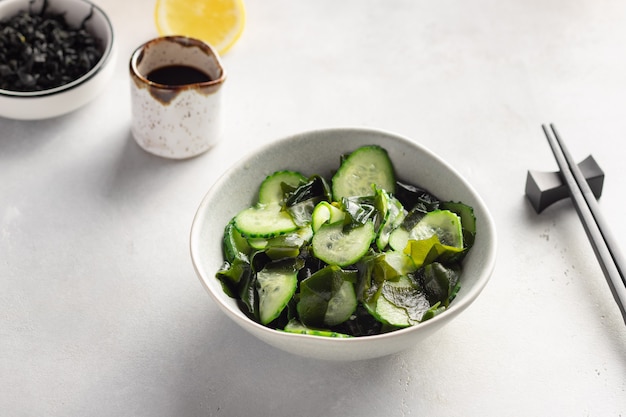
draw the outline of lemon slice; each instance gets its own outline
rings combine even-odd
[[[197,38],[208,43],[216,49],[219,54],[223,54],[233,46],[242,34],[245,24],[245,11],[243,0],[157,0],[154,15],[157,30],[160,36],[179,35]]]

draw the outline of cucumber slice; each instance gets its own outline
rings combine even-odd
[[[233,222],[229,222],[225,228],[223,240],[223,247],[225,258],[227,261],[232,263],[235,259],[247,260],[250,252],[251,248],[247,241],[235,227]]]
[[[302,323],[306,325],[317,326],[334,326],[342,323],[349,319],[356,309],[358,302],[354,287],[357,271],[345,271],[337,266],[329,265],[300,282],[299,300],[296,308]]]
[[[373,223],[369,221],[362,225],[352,228],[348,230],[344,230],[343,220],[332,224],[324,224],[320,228],[313,236],[311,244],[314,253],[316,257],[328,264],[342,266],[347,266],[356,263],[368,250],[375,237],[375,233]]]
[[[271,257],[273,256],[269,253],[275,248],[292,248],[297,249],[297,253],[292,256],[295,257],[301,248],[306,244],[310,243],[313,233],[311,225],[307,225],[294,231],[285,234],[270,238],[252,238],[244,239],[244,242],[251,248],[260,251],[265,251]]]
[[[361,147],[354,151],[344,159],[338,170],[332,178],[332,188],[334,201],[341,201],[341,198],[367,196],[371,196],[376,193],[371,185],[375,185],[393,194],[395,190],[395,175],[393,166],[386,150],[379,146],[375,145]]]
[[[310,225],[304,227],[292,232],[266,240],[266,244],[263,249],[270,258],[275,260],[287,258],[296,258],[300,253],[303,246],[309,242],[312,237],[312,233]]]
[[[420,240],[424,240],[436,235],[441,244],[457,248],[463,248],[463,235],[461,221],[458,215],[448,210],[436,210],[426,214],[409,233],[409,239]]]
[[[389,237],[389,241],[388,243],[391,249],[395,251],[403,251],[407,245],[409,238],[409,231],[402,227],[398,227],[392,231]]]
[[[392,249],[398,251],[403,251],[407,246],[409,240],[426,240],[436,236],[441,244],[446,246],[463,249],[463,234],[460,217],[453,212],[446,210],[435,210],[424,215],[420,221],[409,231],[401,227],[396,228],[391,234],[389,240],[389,244]]]
[[[299,238],[303,240],[303,242],[308,243],[310,243],[312,239],[313,235],[313,230],[311,224],[309,224],[303,227],[302,227],[296,232]]]
[[[264,248],[277,247],[302,247],[311,240],[313,234],[312,233],[310,225],[308,225],[294,231],[278,236],[266,240]]]
[[[475,239],[476,231],[476,218],[472,207],[460,202],[445,202],[441,204],[441,209],[449,210],[455,213],[460,217],[463,231],[463,242],[466,248],[472,248]]]
[[[332,204],[326,201],[321,201],[323,202],[318,203],[314,210],[312,214],[311,224],[313,232],[316,232],[323,224],[328,223],[334,223],[339,221],[343,221],[346,213],[341,209],[334,204]]]
[[[297,320],[291,319],[284,328],[284,332],[310,335],[327,337],[340,338],[351,338],[352,336],[342,333],[335,332],[330,330],[312,328],[305,326]]]
[[[383,283],[373,298],[364,304],[367,310],[378,320],[382,323],[401,328],[410,326],[419,323],[425,313],[429,310],[431,306],[426,296],[408,276],[402,276],[395,280],[388,280]]]
[[[292,266],[270,264],[257,273],[257,286],[259,298],[259,318],[261,323],[265,325],[278,318],[295,293],[297,286],[297,273]]]
[[[259,250],[263,250],[267,247],[269,240],[265,238],[248,238],[247,241],[249,245],[252,249]]]
[[[260,204],[278,203],[282,202],[284,199],[283,183],[284,184],[291,188],[296,188],[307,181],[306,177],[300,173],[294,171],[284,170],[282,171],[278,171],[266,177],[259,187],[259,195],[258,200]]]
[[[406,211],[399,200],[389,195],[385,190],[379,189],[377,195],[377,208],[384,217],[381,223],[376,240],[376,245],[380,251],[384,251],[389,243],[391,233],[400,226],[406,216]]]
[[[411,324],[405,310],[388,301],[384,296],[380,295],[376,301],[374,309],[368,309],[375,318],[382,323],[401,328],[410,326]]]
[[[378,270],[381,271],[384,280],[392,279],[415,272],[417,268],[412,259],[409,255],[403,252],[395,251],[387,251],[381,256],[377,258],[376,262]]]
[[[324,318],[324,323],[329,326],[332,326],[340,324],[349,319],[352,314],[357,309],[357,298],[353,283],[348,281],[344,281],[338,290],[328,302],[326,312]]]
[[[297,226],[288,212],[284,211],[280,205],[276,203],[262,205],[261,204],[245,209],[235,216],[234,223],[238,231],[244,236],[248,238],[269,238],[288,233],[297,229]]]

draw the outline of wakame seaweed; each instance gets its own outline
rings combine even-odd
[[[64,85],[80,77],[92,69],[102,56],[103,52],[101,41],[85,29],[85,21],[91,17],[91,12],[78,28],[70,27],[62,13],[47,11],[47,1],[41,11],[21,11],[12,17],[0,22],[0,88],[5,90],[27,92],[44,90]]]

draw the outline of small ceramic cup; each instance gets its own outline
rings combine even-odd
[[[132,120],[131,129],[134,139],[146,151],[166,158],[181,159],[192,157],[208,151],[219,139],[221,132],[220,126],[221,88],[225,81],[225,73],[218,55],[212,47],[204,42],[193,38],[178,36],[167,36],[157,38],[147,42],[135,50],[130,60]]]

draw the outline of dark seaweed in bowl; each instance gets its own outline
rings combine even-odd
[[[66,20],[64,14],[49,11],[45,1],[42,10],[36,11],[31,9],[20,11],[15,15],[0,22],[0,89],[23,92],[41,91],[61,86],[76,80],[91,70],[102,57],[104,48],[100,40],[85,29],[85,22],[91,17],[90,13],[78,27],[72,27]]]

